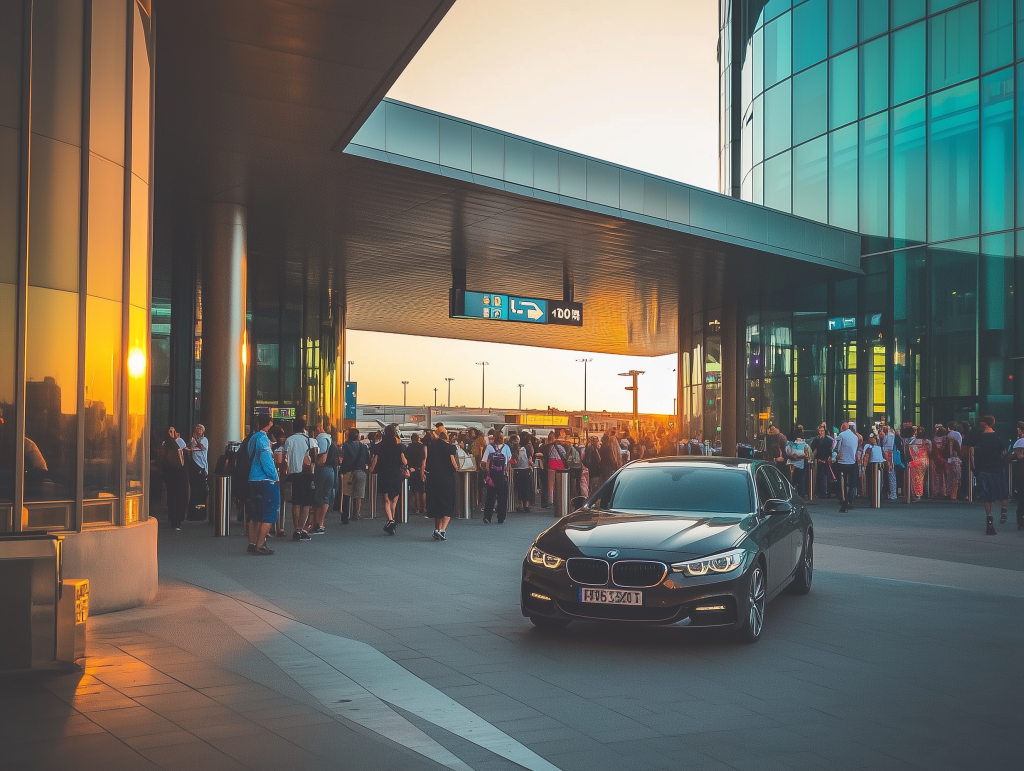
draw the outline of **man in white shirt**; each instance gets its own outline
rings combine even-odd
[[[208,492],[208,454],[209,442],[205,435],[205,427],[201,424],[196,424],[187,448],[190,452],[190,461],[186,463],[189,475],[190,489],[190,497],[187,517],[188,521],[201,521],[206,519],[206,507]]]
[[[848,512],[851,506],[853,489],[857,486],[859,479],[858,455],[859,443],[857,434],[852,431],[848,422],[843,422],[837,441],[837,467],[841,476],[840,494],[841,492],[840,513]]]
[[[884,425],[879,429],[883,431],[881,438],[881,447],[887,471],[882,471],[887,481],[887,494],[888,500],[893,501],[897,500],[897,484],[894,461],[895,441],[895,435],[892,427]]]
[[[319,450],[318,443],[306,434],[306,420],[297,417],[292,424],[293,433],[284,442],[286,464],[291,490],[291,507],[294,529],[293,540],[311,540],[306,527],[314,495],[313,484],[313,469],[305,464],[305,460],[311,447]]]

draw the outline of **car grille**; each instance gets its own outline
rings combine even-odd
[[[572,558],[567,560],[567,571],[571,579],[581,584],[596,585],[603,585],[607,583],[609,570],[607,562],[599,559],[581,558]]]
[[[612,580],[618,586],[638,588],[651,587],[658,585],[664,578],[667,573],[667,567],[664,563],[651,561],[643,561],[625,560],[614,563],[612,567]]]

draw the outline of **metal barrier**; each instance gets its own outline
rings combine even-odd
[[[472,499],[471,476],[475,471],[465,470],[457,473],[456,492],[456,517],[467,520],[471,519],[472,513]]]
[[[868,474],[873,474],[873,508],[877,509],[881,508],[881,463],[871,463],[872,469]]]
[[[817,474],[818,468],[816,459],[813,459],[805,461],[805,479],[807,491],[806,502],[813,502],[814,498],[814,490],[817,483]]]
[[[910,464],[904,467],[903,497],[901,498],[901,502],[907,504],[911,503],[912,489],[912,477]]]
[[[214,521],[214,536],[223,537],[230,535],[230,529],[232,502],[232,481],[231,476],[216,476],[215,504],[213,513]]]
[[[507,470],[507,496],[506,513],[511,513],[515,511],[515,491],[514,489],[515,469],[510,466]]]
[[[402,524],[407,524],[409,520],[409,477],[404,477],[402,485],[402,491],[399,504],[399,509],[396,513],[396,520]]]
[[[570,497],[570,485],[568,470],[556,470],[554,479],[553,506],[554,516],[559,518],[570,514],[570,507],[569,503]]]
[[[962,474],[962,478],[966,475],[967,484],[967,498],[968,502],[973,502],[974,496],[974,447],[968,447],[968,456],[966,465],[966,474]]]
[[[369,518],[374,520],[377,510],[377,476],[373,473],[368,473],[367,486],[367,497],[369,509]]]

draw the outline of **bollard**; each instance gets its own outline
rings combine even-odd
[[[808,472],[806,479],[807,493],[806,502],[813,502],[814,498],[814,491],[817,481],[817,459],[805,462],[805,467],[809,465]],[[814,464],[813,466],[809,466],[810,463]]]
[[[471,495],[472,495],[470,475],[474,472],[470,471],[462,471],[458,473],[458,479],[456,491],[456,516],[462,519],[469,520],[472,515],[472,506]]]
[[[374,519],[377,511],[377,479],[376,474],[368,473],[367,486],[367,495],[369,506],[369,515],[370,519]]]
[[[904,470],[905,471],[904,475],[903,496],[900,502],[908,504],[911,502],[912,489],[911,472],[911,467],[907,465]]]
[[[216,476],[216,484],[214,522],[215,526],[214,535],[218,537],[230,536],[231,500],[232,491],[231,486],[231,476]]]
[[[286,506],[285,487],[284,482],[279,482],[280,493],[280,499],[278,517],[276,525],[276,533],[282,536],[285,532],[286,520]]]
[[[873,490],[873,508],[877,509],[881,508],[881,468],[882,464],[878,463],[873,463]]]
[[[408,524],[409,518],[409,477],[404,477],[402,485],[402,490],[400,502],[400,507],[397,518],[399,523],[404,524]]]
[[[554,477],[553,506],[554,516],[559,518],[570,514],[569,498],[570,488],[569,475],[567,470],[557,470]]]
[[[1011,499],[1014,495],[1013,480],[1013,468],[1014,460],[1012,454],[1008,460],[1007,464],[1008,476],[1007,483],[1008,481],[1008,489]]]
[[[507,485],[508,489],[506,511],[507,513],[511,513],[515,511],[515,496],[514,489],[515,469],[510,466],[507,471],[508,481]]]

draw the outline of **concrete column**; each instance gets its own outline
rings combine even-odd
[[[244,348],[246,341],[247,208],[236,204],[216,203],[209,207],[203,265],[202,306],[202,416],[210,443],[211,457],[218,458],[227,442],[241,440],[246,430],[245,409],[246,367]]]

